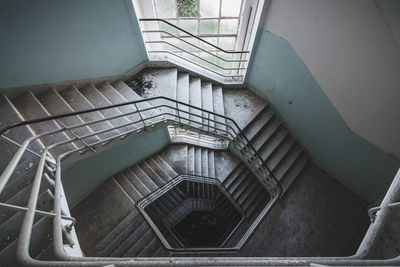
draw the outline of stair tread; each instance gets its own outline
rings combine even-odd
[[[28,120],[46,117],[50,115],[43,107],[33,94],[34,93],[28,92],[24,93],[12,100],[13,103],[16,108],[20,112],[24,119],[24,120]],[[35,133],[36,134],[41,134],[50,131],[58,130],[62,128],[56,123],[52,120],[43,122],[31,124],[30,126]],[[40,139],[45,146],[49,146],[55,143],[65,141],[70,139],[64,132],[60,132],[41,137]],[[71,150],[76,148],[76,145],[73,143],[69,143],[51,150],[57,155],[66,151]]]
[[[62,96],[65,101],[72,107],[74,111],[78,111],[95,108],[95,107],[79,90],[74,87],[70,87],[59,92],[59,95]],[[87,113],[79,115],[83,120],[88,123],[98,120],[104,119],[104,116],[98,111]],[[108,129],[110,129],[114,126],[107,120],[102,122],[94,123],[87,126],[92,129],[93,132],[97,132]],[[105,139],[119,134],[118,129],[114,129],[97,135],[101,139]]]
[[[118,104],[128,102],[119,92],[118,90],[117,90],[111,85],[107,82],[104,82],[96,86],[96,87],[100,92],[102,94],[113,104]],[[135,112],[137,111],[134,105],[126,105],[118,107],[118,110],[122,113],[128,113]],[[138,113],[136,113],[129,115],[125,116],[129,121],[134,122],[138,122],[140,121],[140,117]],[[139,127],[139,122],[138,125]]]
[[[98,108],[108,106],[113,104],[103,95],[102,95],[94,85],[90,84],[78,90],[92,103],[92,105]],[[112,108],[98,111],[105,117],[108,118],[113,116],[117,116],[122,114],[118,108]],[[112,125],[116,127],[129,123],[128,119],[124,117],[120,117],[109,120]],[[127,132],[136,128],[131,125],[118,128],[119,132]]]
[[[61,114],[75,112],[62,97],[54,90],[48,90],[36,96],[41,103],[43,105],[50,115],[57,115]],[[66,126],[72,126],[82,124],[84,123],[83,119],[78,115],[57,119]],[[76,128],[71,130],[75,134],[79,136],[83,136],[93,134],[93,131],[87,126]],[[100,140],[97,136],[93,136],[85,139],[85,142],[92,143]],[[74,135],[70,135],[70,139],[74,137]],[[79,142],[81,146],[85,144]],[[69,133],[69,131],[66,132]]]
[[[96,255],[96,252],[104,250],[125,228],[129,226],[129,225],[138,214],[138,211],[134,208],[126,217],[119,222],[117,226],[116,226],[104,237],[102,239],[95,247],[91,249],[88,255]]]

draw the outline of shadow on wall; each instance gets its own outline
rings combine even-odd
[[[249,66],[245,82],[266,96],[279,112],[291,130],[300,140],[318,164],[345,185],[365,199],[370,202],[379,201],[384,195],[400,165],[399,161],[351,131],[329,100],[303,62],[292,47],[289,42],[263,29],[259,29]]]

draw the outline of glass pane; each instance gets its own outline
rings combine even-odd
[[[224,17],[239,17],[240,10],[241,6],[241,0],[222,0],[221,12],[221,16]]]
[[[179,27],[180,27],[185,30],[192,34],[197,35],[198,35],[198,20],[188,20],[184,19],[186,20],[180,20],[179,23]],[[185,33],[181,32],[181,35],[186,35]]]
[[[218,20],[201,20],[200,23],[200,34],[217,34],[218,32]]]
[[[198,17],[198,0],[177,0],[178,12],[178,16],[181,17]]]
[[[220,34],[235,34],[237,33],[238,25],[238,19],[221,19],[220,32]]]
[[[205,43],[200,41],[200,47],[208,51],[209,50],[215,50],[215,48]],[[214,45],[217,45],[217,38],[201,38],[204,40]]]
[[[199,46],[199,40],[195,38],[191,37],[186,37],[188,38],[183,38],[184,41],[180,41],[180,42],[179,46],[183,49],[187,50],[188,51],[197,51],[200,49],[196,48]],[[195,46],[193,46],[194,44]],[[196,45],[197,47],[195,47]],[[185,41],[187,42],[184,42]]]
[[[219,15],[220,0],[200,0],[200,16],[203,17],[218,17]]]
[[[156,9],[157,11],[158,17],[164,17],[172,18],[176,17],[176,7],[175,0],[155,0]]]
[[[179,30],[163,22],[159,22],[160,31],[161,30],[162,30],[172,34],[177,35],[179,32]],[[176,25],[177,23],[177,21],[175,20],[168,20],[168,22],[173,23],[171,24]],[[162,33],[162,36],[169,36],[168,34]]]
[[[226,50],[234,50],[235,48],[235,44],[236,38],[234,37],[220,37],[219,40],[219,47],[220,47]]]

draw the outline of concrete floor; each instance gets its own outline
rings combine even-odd
[[[355,253],[369,225],[369,219],[366,208],[368,203],[356,195],[313,164],[309,163],[284,195],[273,208],[256,230],[249,241],[237,256],[278,256],[282,257],[295,256],[347,256]]]

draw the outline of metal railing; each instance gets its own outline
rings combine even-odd
[[[146,211],[145,209],[168,191],[175,187],[183,181],[214,185],[217,186],[221,193],[222,193],[241,215],[241,219],[231,232],[226,237],[225,241],[228,240],[245,219],[246,215],[242,208],[230,194],[226,188],[220,183],[218,179],[199,175],[183,173],[177,176],[162,186],[147,195],[136,205],[138,209],[145,218],[154,232],[160,240],[165,249],[172,252],[218,252],[235,252],[239,250],[252,233],[248,231],[244,234],[245,237],[242,243],[235,245],[237,246],[226,248],[221,246],[219,247],[208,247],[200,248],[202,247],[190,248],[186,247],[180,248],[176,248],[172,247],[162,233],[161,233],[156,224],[151,217]]]
[[[54,170],[55,186],[54,201],[53,241],[56,256],[63,260],[72,261],[104,261],[104,258],[84,258],[67,256],[63,248],[63,234],[67,225],[64,220],[73,220],[73,218],[66,217],[62,214],[61,205],[62,193],[61,170],[62,161],[74,154],[97,153],[95,147],[100,146],[105,146],[117,140],[125,139],[129,135],[141,132],[159,126],[180,125],[192,130],[201,132],[227,141],[238,150],[242,152],[255,175],[261,181],[273,198],[270,202],[271,204],[277,200],[281,191],[280,186],[262,159],[238,126],[235,121],[225,116],[165,97],[160,96],[151,98],[63,114],[16,123],[0,129],[0,136],[7,138],[4,134],[9,131],[18,130],[18,126],[29,125],[92,112],[124,106],[129,106],[133,107],[132,111],[87,122],[69,126],[35,135],[25,140],[14,155],[0,177],[0,195],[4,189],[19,163],[24,153],[32,153],[28,146],[34,141],[44,137],[85,127],[101,122],[136,114],[138,120],[116,125],[110,128],[98,131],[57,142],[47,146],[40,153],[34,152],[40,158],[33,181],[27,207],[20,207],[25,213],[18,240],[17,252],[19,259],[26,263],[32,264],[35,260],[30,257],[29,250],[35,214],[38,214],[37,203],[43,176],[46,169],[50,168]],[[64,152],[54,159],[51,153],[56,149],[62,147],[66,148],[70,144],[81,140],[86,141],[81,145]],[[117,131],[114,135],[97,141],[90,141],[91,137],[112,131]],[[53,216],[53,213],[45,215]],[[128,125],[131,129],[127,130]]]
[[[150,22],[156,22],[168,25],[186,36],[183,37],[164,30],[158,29],[142,30],[147,46],[147,52],[150,54],[168,54],[185,61],[205,69],[210,72],[226,78],[238,79],[243,80],[245,71],[247,67],[249,51],[227,50],[207,41],[202,38],[187,31],[171,23],[164,19],[158,18],[142,18],[138,20],[143,23]],[[188,37],[198,40],[201,45],[197,45],[184,39]],[[147,35],[157,36],[156,40],[147,40]],[[201,56],[197,53],[202,53],[207,56]],[[152,47],[152,45],[160,45],[156,48]]]
[[[31,153],[39,157],[40,161],[36,171],[27,207],[20,207],[26,211],[17,244],[17,254],[19,262],[25,266],[102,266],[107,265],[130,266],[154,266],[188,265],[195,264],[205,266],[230,266],[234,264],[240,266],[281,265],[305,265],[316,264],[333,266],[338,265],[367,266],[400,265],[400,257],[382,260],[375,260],[367,259],[373,244],[378,238],[390,214],[389,205],[397,201],[400,190],[400,171],[398,172],[381,205],[382,209],[377,212],[375,221],[371,225],[357,253],[348,257],[286,257],[282,258],[266,257],[249,258],[211,257],[201,258],[197,257],[165,258],[126,258],[76,257],[70,256],[65,253],[63,245],[63,234],[67,223],[61,209],[61,194],[62,190],[61,175],[61,162],[72,154],[87,153],[96,153],[96,151],[88,149],[87,145],[80,146],[75,149],[63,153],[54,159],[50,152],[57,147],[65,145],[80,139],[86,138],[113,130],[121,130],[113,136],[87,144],[91,147],[104,146],[138,132],[155,127],[178,124],[195,130],[197,125],[197,130],[228,140],[240,150],[251,149],[251,146],[241,147],[242,142],[249,141],[244,137],[240,137],[241,129],[233,131],[235,123],[230,119],[218,114],[206,111],[208,115],[203,116],[204,122],[195,119],[202,116],[181,109],[180,106],[190,106],[190,105],[159,96],[148,101],[163,100],[176,104],[176,108],[163,104],[156,107],[164,109],[164,113],[146,114],[150,111],[155,111],[154,107],[137,109],[138,105],[149,100],[134,101],[100,108],[60,115],[14,124],[0,129],[0,134],[7,139],[4,135],[8,130],[18,129],[18,126],[39,122],[111,108],[127,105],[133,105],[137,110],[131,112],[109,117],[103,119],[75,125],[56,130],[43,133],[33,136],[24,141],[0,176],[0,195],[24,153]],[[53,231],[54,253],[58,260],[46,261],[34,260],[29,253],[29,249],[34,218],[38,211],[36,205],[38,198],[43,171],[49,164],[55,171],[55,188],[54,211],[50,216],[55,216],[53,220]],[[42,137],[112,119],[128,115],[129,114],[139,114],[141,119],[137,122],[132,122],[71,139],[52,144],[39,153],[28,148],[29,144]],[[259,223],[268,210],[275,202],[279,195],[279,184],[274,183],[273,198],[259,215],[253,225]],[[123,127],[136,124],[135,128],[128,131],[122,131]],[[224,118],[226,122],[217,121],[218,116]],[[246,152],[247,157],[255,156]],[[165,108],[175,112],[166,112]],[[260,173],[256,176],[260,178]]]

